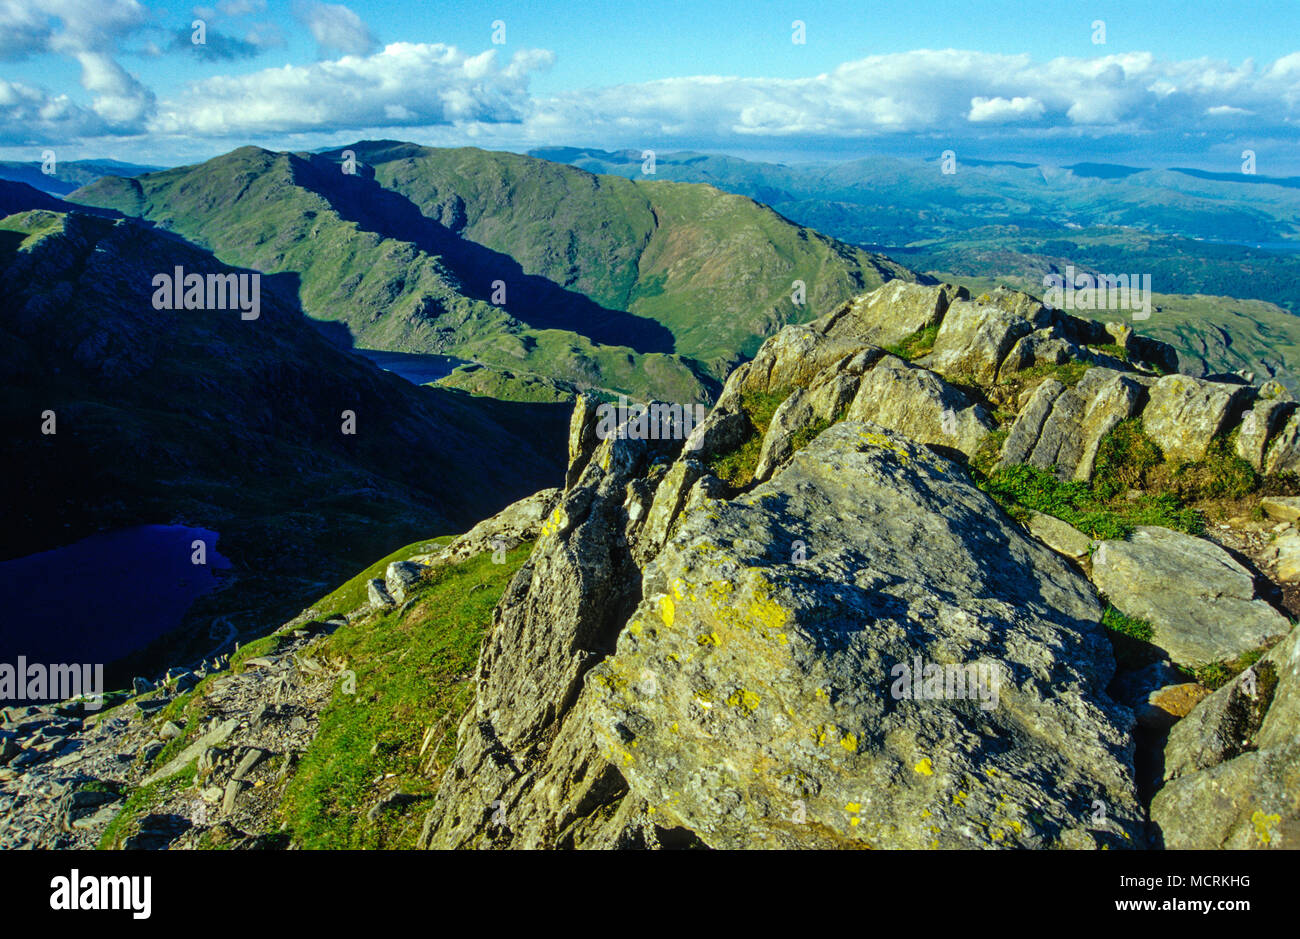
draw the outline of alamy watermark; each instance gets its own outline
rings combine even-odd
[[[670,404],[655,402],[648,404],[629,404],[625,396],[620,395],[617,405],[606,401],[596,408],[598,422],[596,432],[598,439],[683,440],[689,438],[692,428],[704,420],[708,408],[702,404]]]
[[[182,266],[177,265],[172,273],[157,273],[150,282],[155,289],[152,299],[153,308],[157,310],[216,310],[239,309],[243,320],[257,320],[260,314],[260,273],[238,273],[211,274],[185,273]]]
[[[1048,274],[1043,277],[1044,294],[1043,303],[1050,308],[1088,310],[1119,310],[1132,311],[1133,320],[1149,319],[1152,308],[1152,287],[1150,274],[1120,275],[1077,273],[1071,264],[1063,274]]]
[[[61,701],[80,698],[87,710],[98,710],[103,705],[104,693],[103,664],[54,664],[28,663],[25,656],[18,656],[16,665],[0,662],[0,700],[21,701]]]
[[[925,662],[917,655],[911,663],[899,662],[891,668],[890,675],[895,679],[889,692],[895,700],[979,700],[981,709],[989,711],[998,707],[1001,671],[998,666],[989,662],[935,664]]]

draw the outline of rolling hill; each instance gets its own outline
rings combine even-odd
[[[890,278],[915,279],[903,266],[800,227],[753,200],[706,187],[598,176],[553,162],[469,148],[435,149],[394,142],[366,142],[322,154],[273,153],[248,146],[203,164],[127,178],[105,177],[70,195],[72,201],[138,216],[206,247],[225,262],[296,279],[302,308],[344,343],[367,348],[454,356],[496,371],[572,384],[576,388],[684,400],[708,400],[727,371],[784,323],[802,321]],[[795,280],[806,284],[806,302],[800,307],[790,301]],[[344,172],[349,150],[356,160],[356,173]]]

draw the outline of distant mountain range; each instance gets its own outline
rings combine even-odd
[[[841,163],[779,164],[752,162],[729,156],[682,152],[656,154],[654,179],[708,183],[728,191],[746,193],[791,218],[856,243],[898,246],[992,225],[1019,225],[1030,228],[1081,227],[1130,227],[1143,231],[1230,242],[1279,242],[1300,238],[1300,179],[1176,169],[1148,169],[1101,164],[1078,164],[1066,167],[956,158],[955,173],[943,173],[940,161],[913,161],[879,155]],[[644,178],[640,152],[547,147],[530,151],[533,156],[579,166],[593,172]]]
[[[0,161],[0,179],[24,183],[34,188],[50,194],[61,196],[104,176],[134,176],[158,170],[163,167],[127,163],[109,159],[94,159],[90,160],[54,161],[51,172],[45,172],[41,161]]]
[[[1001,283],[1041,295],[1044,276],[1073,267],[1082,272],[1151,274],[1154,290],[1161,295],[1162,313],[1132,324],[1138,331],[1174,343],[1188,371],[1208,374],[1244,370],[1259,376],[1278,376],[1300,391],[1300,323],[1293,314],[1300,314],[1300,179],[1182,169],[1158,169],[1091,163],[1064,167],[958,158],[954,173],[944,174],[939,161],[911,161],[880,156],[833,164],[774,164],[692,152],[656,153],[654,177],[644,176],[642,152],[561,147],[533,150],[532,155],[618,176],[705,183],[762,201],[795,222],[887,256],[936,279],[963,279],[975,285]],[[1117,318],[1116,312],[1098,311],[1097,318]]]

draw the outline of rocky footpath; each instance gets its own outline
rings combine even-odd
[[[132,699],[96,712],[78,703],[8,709],[0,733],[20,751],[0,771],[0,848],[94,848],[123,809],[127,794],[194,768],[185,785],[161,785],[117,833],[110,846],[131,849],[193,846],[200,837],[213,845],[254,846],[271,825],[275,791],[314,734],[315,718],[337,679],[336,672],[310,656],[312,640],[334,626],[302,620],[287,625],[280,633],[276,654],[247,657],[233,670],[221,659],[193,671],[172,670],[156,685],[138,678]],[[202,682],[203,717],[191,726],[165,717],[169,704]],[[160,766],[152,765],[169,744],[179,740],[186,745]]]

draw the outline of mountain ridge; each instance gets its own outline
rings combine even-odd
[[[345,324],[359,343],[375,348],[454,354],[497,369],[519,370],[596,389],[708,400],[710,386],[775,327],[892,277],[915,278],[907,269],[795,226],[754,201],[713,190],[650,188],[520,156],[466,148],[437,150],[387,142],[363,143],[317,155],[277,155],[244,147],[206,164],[144,175],[134,182],[104,178],[75,193],[75,200],[143,216],[217,248],[233,261],[270,272],[294,272],[303,277],[303,303],[309,314]],[[406,207],[410,231],[369,235],[355,220],[365,214],[350,191],[376,184]],[[497,281],[522,288],[522,299],[498,305],[488,302]],[[790,302],[793,280],[808,284],[802,308]],[[355,177],[341,171],[347,149],[358,158]],[[276,197],[274,224],[256,201]],[[631,338],[627,350],[598,340]],[[767,296],[754,305],[751,296],[759,286]],[[319,235],[330,244],[318,250],[310,242]],[[359,309],[338,313],[344,301]],[[601,317],[615,325],[601,333]]]

